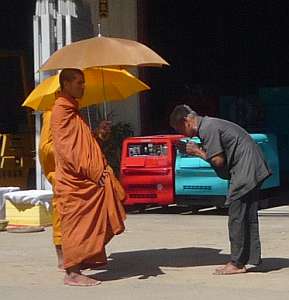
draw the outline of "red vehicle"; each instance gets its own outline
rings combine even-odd
[[[174,202],[174,172],[175,154],[174,145],[184,136],[180,135],[155,135],[157,136],[129,137],[123,141],[121,165],[121,181],[127,193],[127,197],[125,205],[144,204],[149,204],[168,205]]]

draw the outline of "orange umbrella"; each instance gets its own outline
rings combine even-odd
[[[157,66],[168,65],[168,63],[155,52],[151,49],[143,44],[136,41],[126,39],[102,37],[102,36],[96,37],[75,42],[60,49],[53,53],[47,61],[41,66],[40,71],[57,70],[67,68],[76,68],[83,69],[91,67],[107,66],[111,67],[120,66]]]

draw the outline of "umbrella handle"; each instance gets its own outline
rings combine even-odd
[[[105,100],[103,104],[104,112],[104,119],[107,120],[107,104]]]
[[[92,129],[91,122],[90,113],[88,105],[86,108],[87,110],[88,121],[90,129]]]
[[[103,36],[101,34],[101,25],[102,24],[98,23],[98,37],[99,37]]]
[[[103,68],[101,68],[101,75],[103,90],[104,101],[103,105],[104,109],[104,118],[107,119],[107,112],[106,97],[105,87],[104,80],[104,75]]]

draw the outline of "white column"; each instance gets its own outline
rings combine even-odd
[[[53,24],[54,20],[55,11],[54,9],[55,5],[55,1],[51,0],[37,0],[36,3],[35,14],[33,18],[34,42],[34,71],[35,85],[39,84],[48,74],[44,77],[43,73],[38,72],[40,67],[50,56],[54,50],[56,42],[54,32]],[[35,156],[36,178],[36,189],[46,189],[51,187],[43,174],[40,163],[39,158],[39,146],[41,127],[41,112],[35,112]]]
[[[38,71],[40,64],[41,57],[40,48],[40,23],[40,17],[38,16],[34,16],[33,19],[33,23],[34,45],[34,74],[35,86],[39,84],[40,82],[40,74]],[[39,153],[38,149],[40,133],[41,119],[41,114],[37,112],[34,113],[35,117],[35,157],[36,179],[36,188],[41,190],[42,186],[42,175],[40,163],[38,157]]]
[[[52,74],[47,73],[45,74],[38,72],[40,67],[51,55],[56,49],[59,49],[65,45],[71,43],[71,17],[77,17],[76,10],[76,6],[73,0],[36,0],[35,10],[35,14],[33,18],[34,40],[34,71],[35,85],[39,84],[44,79]],[[51,187],[42,172],[39,160],[39,153],[38,149],[39,145],[41,128],[41,113],[37,112],[35,114],[35,146],[36,176],[36,189],[46,189]],[[56,10],[56,2],[58,10]]]
[[[71,37],[71,17],[70,15],[66,15],[65,20],[66,36],[65,44],[67,45],[71,43],[72,38]]]
[[[64,41],[63,33],[63,29],[62,31],[63,25],[63,16],[61,14],[57,13],[56,27],[57,37],[56,36],[57,42],[57,49],[59,49],[63,47],[63,39]]]

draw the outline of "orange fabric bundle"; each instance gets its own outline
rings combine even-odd
[[[43,112],[42,119],[43,121],[42,126],[39,145],[39,158],[41,166],[47,179],[53,187],[55,178],[55,164],[54,151],[53,147],[51,129],[50,125],[51,117],[51,111]],[[57,213],[56,200],[54,196],[52,199],[52,215],[53,237],[53,243],[56,245],[61,245],[61,231],[60,218],[58,212]]]
[[[42,126],[39,145],[39,157],[41,166],[48,181],[52,184],[54,179],[55,173],[55,161],[53,149],[52,137],[50,125],[51,113],[51,111],[46,111],[48,112],[43,113],[42,118],[43,121]]]

